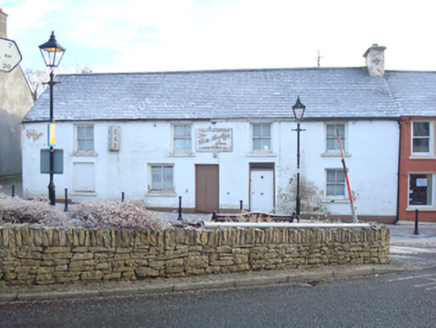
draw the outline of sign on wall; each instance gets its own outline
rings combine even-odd
[[[120,147],[120,127],[118,126],[109,126],[108,131],[108,150],[111,151],[119,151]]]
[[[209,129],[197,129],[196,142],[196,146],[197,152],[232,152],[233,133],[231,128],[213,128]]]

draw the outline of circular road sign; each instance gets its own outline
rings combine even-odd
[[[3,38],[0,37],[0,71],[10,72],[21,62],[22,58],[21,54],[15,41]]]

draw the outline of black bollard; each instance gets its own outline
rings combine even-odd
[[[240,210],[242,213],[243,207],[243,200],[240,200]]]
[[[415,229],[413,234],[415,235],[419,235],[418,226],[418,221],[419,211],[417,208],[415,212],[416,213],[415,222]]]
[[[15,197],[15,187],[12,183],[12,197]]]
[[[64,208],[64,212],[67,212],[68,210],[68,190],[69,189],[65,188],[65,201]]]
[[[124,202],[125,194],[124,192],[121,193],[122,197],[121,198],[121,202]]]
[[[182,196],[179,196],[179,204],[178,215],[178,219],[176,220],[182,220]]]

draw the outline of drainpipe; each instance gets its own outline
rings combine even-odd
[[[398,163],[397,182],[397,201],[396,218],[393,224],[395,224],[399,221],[400,201],[400,188],[401,168],[401,160],[402,140],[402,129],[401,120],[397,121],[399,128],[399,148]]]

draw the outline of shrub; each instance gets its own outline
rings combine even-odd
[[[71,218],[79,220],[84,228],[88,228],[101,229],[105,228],[110,229],[133,229],[137,230],[158,229],[164,229],[169,227],[170,223],[162,219],[155,213],[146,209],[145,207],[135,205],[132,201],[123,202],[103,201],[101,202],[84,202],[76,206],[71,213]]]
[[[146,209],[145,207],[136,205],[130,201],[121,203],[109,201],[95,202],[84,202],[73,206],[73,210],[67,215],[55,206],[49,205],[47,200],[42,201],[38,200],[26,200],[16,197],[10,197],[0,192],[0,224],[8,223],[17,224],[23,223],[32,224],[40,224],[49,227],[58,227],[77,226],[90,229],[134,229],[138,230],[159,229],[164,229],[170,227],[170,223],[159,216],[155,213]]]
[[[53,206],[49,205],[45,200],[44,202],[37,200],[26,200],[16,197],[10,197],[0,192],[0,223],[11,223],[15,224],[24,223],[35,223],[47,226],[64,226],[68,223],[67,217]]]

